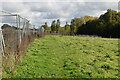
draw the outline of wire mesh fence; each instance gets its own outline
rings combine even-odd
[[[28,46],[33,40],[36,37],[43,36],[44,34],[44,28],[35,29],[35,25],[31,24],[30,21],[20,16],[20,15],[8,13],[3,11],[0,11],[0,17],[1,21],[0,26],[1,26],[0,35],[0,55],[1,53],[3,57],[2,58],[3,64],[2,64],[5,70],[13,71],[15,67],[16,63],[17,65],[20,59],[24,54],[25,51]]]

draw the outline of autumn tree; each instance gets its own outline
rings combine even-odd
[[[66,34],[70,33],[70,26],[66,21],[66,25],[64,26],[65,32]]]

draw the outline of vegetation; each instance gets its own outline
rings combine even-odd
[[[48,28],[47,22],[45,22],[45,24],[41,26],[46,30],[50,30]]]
[[[58,18],[57,22],[57,24],[55,20],[52,22],[51,27],[51,31],[54,32],[59,32],[60,24],[60,20]]]
[[[2,29],[8,28],[17,29],[17,27],[8,25],[9,24],[3,24],[3,26],[1,26],[1,30]]]
[[[64,28],[65,32],[64,30],[65,34],[69,34],[70,32],[70,26],[66,21],[66,24]]]
[[[90,16],[83,16],[85,17],[76,18],[72,19],[70,25],[66,22],[65,26],[63,27],[64,28],[60,27],[60,21],[58,18],[57,23],[56,23],[55,19],[51,24],[51,31],[54,32],[61,32],[65,34],[72,34],[70,35],[75,34],[90,35],[94,35],[104,37],[111,38],[109,37],[116,38],[120,38],[120,12],[118,12],[114,10],[108,9],[106,13],[102,14],[99,18]]]
[[[92,35],[96,35],[104,37],[107,37],[120,38],[120,34],[119,36],[120,32],[120,12],[119,12],[112,10],[108,9],[106,13],[102,15],[97,19],[90,21],[89,21],[85,24],[84,24],[78,28],[77,33],[78,34],[83,34]]]
[[[78,27],[79,27],[83,24],[84,24],[88,21],[97,19],[97,17],[87,16],[83,16],[85,17],[75,18],[71,20],[70,29],[71,27],[70,31],[71,29],[70,33],[72,34],[76,34],[76,33],[78,29]]]
[[[118,40],[116,39],[101,38],[89,37],[83,37],[61,36],[46,36],[42,38],[35,39],[35,41],[31,44],[26,53],[26,55],[21,61],[21,62],[17,67],[14,73],[6,72],[4,75],[5,78],[11,77],[12,78],[66,78],[70,77],[89,78],[118,78],[119,74],[118,73],[118,59],[119,55],[118,46]]]

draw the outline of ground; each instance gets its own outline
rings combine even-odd
[[[81,37],[77,36],[71,37],[73,36],[54,36],[49,35],[44,37],[35,39],[33,43],[31,44],[27,50],[26,54],[22,59],[20,63],[17,67],[14,73],[5,73],[7,74],[3,77],[22,78],[69,78],[73,77],[86,78],[117,78],[118,76],[118,59],[119,55],[118,44],[118,39],[103,38],[89,37]]]

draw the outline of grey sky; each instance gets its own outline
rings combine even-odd
[[[27,18],[28,19],[34,24],[38,26],[44,24],[44,22],[48,22],[48,25],[50,25],[50,24],[53,20],[60,19],[62,27],[64,25],[67,20],[68,24],[72,18],[76,17],[80,17],[88,15],[98,17],[101,16],[99,15],[105,13],[107,9],[119,10],[118,9],[118,4],[117,0],[116,2],[105,2],[107,1],[103,2],[104,1],[98,2],[90,2],[85,0],[79,1],[80,0],[69,2],[72,0],[65,0],[67,1],[60,0],[62,1],[58,0],[52,0],[50,1],[46,0],[42,2],[43,1],[25,2],[19,2],[20,1],[22,0],[17,0],[18,2],[13,2],[15,1],[11,2],[2,2],[2,8],[5,12],[6,11],[19,14],[22,16]],[[91,0],[93,1],[95,0]]]

